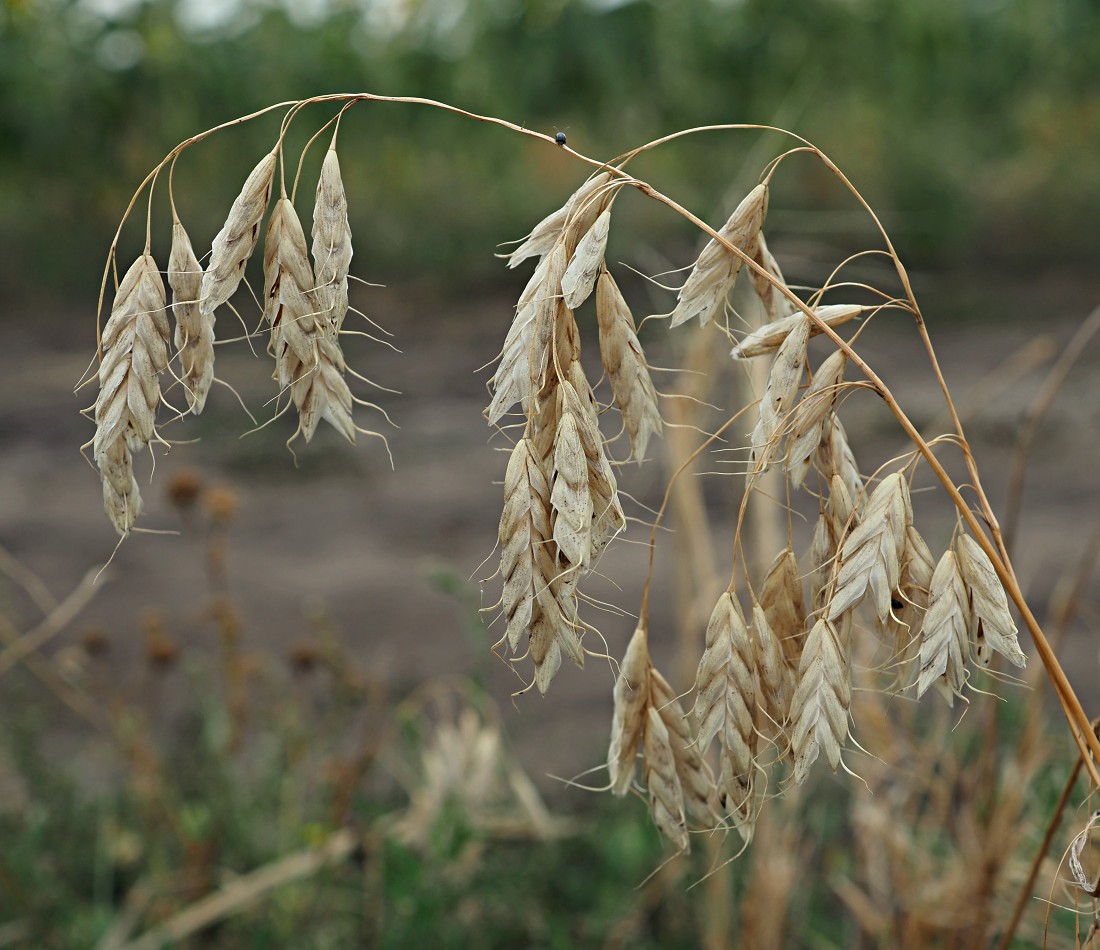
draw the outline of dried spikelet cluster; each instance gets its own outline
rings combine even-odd
[[[348,309],[348,274],[352,252],[346,200],[334,139],[323,161],[316,192],[311,262],[303,230],[292,201],[282,193],[268,219],[264,250],[264,319],[270,329],[269,352],[275,360],[274,378],[298,411],[298,432],[309,442],[323,418],[352,443],[358,430],[352,419],[354,398],[345,379],[347,369],[339,338]],[[156,437],[155,416],[162,398],[159,375],[169,367],[167,307],[162,277],[147,247],[120,283],[103,335],[93,456],[102,474],[106,512],[120,535],[129,534],[142,507],[132,468],[132,455]],[[244,278],[247,265],[257,247],[274,186],[279,149],[265,155],[248,176],[212,246],[204,269],[173,203],[173,228],[167,275],[176,330],[172,338],[179,357],[179,379],[190,413],[202,413],[213,381],[216,311],[229,303]]]
[[[719,234],[737,251],[714,239],[704,249],[679,294],[673,326],[698,314],[705,325],[725,306],[744,258],[754,261],[752,287],[768,320],[734,346],[733,359],[770,358],[771,364],[750,439],[747,500],[764,470],[781,464],[792,492],[800,489],[816,497],[819,511],[808,556],[802,561],[789,543],[754,589],[748,616],[732,583],[713,607],[695,680],[694,741],[674,702],[678,729],[701,759],[697,774],[717,776],[711,792],[701,794],[703,827],[713,827],[718,807],[747,842],[767,790],[804,783],[814,762],[822,755],[834,771],[840,768],[850,728],[854,650],[857,643],[886,644],[894,689],[922,694],[933,684],[951,701],[965,689],[970,662],[988,663],[991,650],[1024,665],[1004,590],[983,547],[963,532],[938,563],[915,526],[907,468],[880,474],[874,485],[866,485],[838,414],[849,357],[836,345],[813,367],[809,342],[822,331],[795,302],[763,237],[768,191],[761,184],[744,199]],[[678,849],[686,846],[683,768],[678,770],[668,713],[656,717],[644,622],[628,648],[617,683],[609,765],[612,789],[621,795],[633,780],[635,751],[641,746],[652,815],[657,826]],[[833,330],[870,311],[862,304],[813,305],[816,316]]]
[[[507,642],[512,653],[533,659],[535,684],[544,693],[559,667],[562,653],[582,666],[584,625],[578,615],[578,579],[592,570],[605,544],[626,526],[608,444],[600,428],[601,407],[580,362],[580,338],[575,313],[594,292],[602,363],[635,460],[642,461],[651,436],[662,427],[656,396],[631,312],[604,261],[616,185],[609,172],[602,172],[587,181],[559,210],[547,217],[509,257],[509,267],[536,255],[540,260],[520,298],[492,380],[493,398],[486,412],[489,423],[497,426],[517,402],[523,414],[523,433],[512,452],[505,479],[505,504],[499,530],[503,591],[500,604],[507,627],[498,645]]]

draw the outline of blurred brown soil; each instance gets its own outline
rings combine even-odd
[[[476,371],[496,354],[512,312],[510,299],[444,300],[408,287],[374,292],[369,311],[394,332],[399,355],[376,346],[352,344],[351,366],[403,395],[356,389],[386,409],[400,428],[392,429],[375,412],[356,410],[359,423],[387,433],[395,469],[378,439],[347,446],[325,427],[310,446],[296,446],[298,466],[283,444],[294,428],[289,416],[242,438],[251,424],[228,389],[216,388],[204,416],[164,426],[163,436],[182,441],[158,458],[151,485],[148,456],[137,465],[146,507],[141,526],[176,534],[135,534],[119,548],[94,601],[48,649],[56,651],[100,630],[111,648],[100,660],[99,681],[124,698],[170,710],[186,704],[187,679],[149,671],[141,620],[154,610],[182,650],[217,655],[217,636],[205,610],[210,594],[204,545],[165,496],[175,476],[193,470],[205,484],[230,488],[239,504],[228,533],[227,588],[243,619],[243,649],[271,655],[280,670],[295,647],[316,640],[319,622],[338,632],[351,662],[397,697],[432,677],[480,673],[501,707],[513,747],[544,788],[600,763],[610,716],[612,673],[607,663],[591,657],[584,671],[564,666],[547,697],[532,693],[510,700],[524,682],[488,651],[501,626],[478,627],[475,608],[494,604],[499,584],[477,580],[492,575],[506,441],[483,423],[488,371]],[[92,355],[93,326],[88,312],[7,312],[0,328],[5,359],[0,406],[0,543],[62,596],[90,569],[110,558],[116,538],[102,511],[98,477],[77,451],[93,429],[76,411],[95,398],[91,386],[74,398],[71,388]],[[1052,359],[1100,295],[1098,288],[1051,277],[997,290],[997,301],[957,293],[966,278],[926,281],[923,303],[947,378],[966,408],[969,434],[995,506],[1003,501],[1007,461],[1017,428]],[[1078,364],[1036,440],[1028,478],[1018,570],[1041,618],[1056,586],[1074,569],[1100,508],[1100,345],[1094,344]],[[920,424],[933,423],[943,407],[914,332],[899,318],[879,321],[865,337],[865,354]],[[850,400],[846,426],[865,470],[904,449],[896,429],[867,396]],[[1071,677],[1093,713],[1100,697],[1095,630],[1099,601],[1094,582],[1064,656]],[[615,581],[593,589],[628,614],[636,611],[646,564],[643,545],[618,542],[601,562],[600,571]],[[661,535],[650,626],[658,659],[676,677],[671,540]],[[219,351],[219,375],[233,382],[258,418],[270,417],[271,384],[267,362],[238,345]],[[729,572],[727,538],[741,479],[706,479],[719,576]],[[952,528],[951,514],[922,492],[915,502],[932,549],[943,549]],[[622,487],[653,505],[663,485],[658,465],[623,469]],[[614,656],[621,655],[634,624],[631,616],[590,612]],[[4,586],[5,609],[25,627],[38,618],[21,592]],[[670,365],[669,334],[657,327],[646,338],[653,364]],[[634,522],[627,538],[642,542],[649,531]],[[666,375],[658,388],[676,388]]]

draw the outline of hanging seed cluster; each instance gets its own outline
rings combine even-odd
[[[133,456],[157,437],[156,414],[162,398],[161,379],[166,370],[180,383],[189,413],[202,413],[213,381],[216,313],[236,294],[260,239],[264,218],[272,197],[279,155],[276,149],[262,158],[247,178],[214,240],[204,269],[173,204],[173,227],[167,274],[172,302],[167,301],[163,279],[148,246],[120,282],[103,332],[93,456],[102,477],[105,509],[120,536],[132,531],[143,504],[133,472]],[[284,193],[277,199],[267,223],[263,252],[263,319],[270,333],[268,351],[275,361],[274,378],[298,413],[298,433],[309,442],[323,419],[353,443],[357,430],[351,414],[355,400],[346,381],[347,368],[340,342],[341,329],[349,308],[348,278],[352,249],[346,199],[334,139],[324,158],[316,190],[311,250],[292,202]],[[170,333],[169,310],[176,324]]]

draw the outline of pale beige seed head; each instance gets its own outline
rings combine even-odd
[[[807,638],[800,665],[798,685],[792,699],[790,712],[792,725],[790,733],[796,784],[802,784],[820,752],[824,751],[831,768],[836,771],[841,763],[841,749],[848,733],[848,714],[851,699],[850,684],[850,660],[848,644],[831,621],[823,618],[815,623]]]
[[[676,762],[670,740],[669,731],[657,710],[651,706],[647,711],[643,746],[644,780],[649,792],[649,804],[651,815],[657,828],[679,851],[687,853],[691,850],[685,814],[683,790],[676,768]]]
[[[898,587],[907,534],[907,527],[912,518],[907,483],[901,473],[894,473],[885,477],[869,498],[863,510],[861,523],[850,530],[843,542],[835,593],[829,605],[828,618],[834,620],[851,610],[870,594],[879,621],[885,623],[891,614],[892,594]]]
[[[744,338],[731,352],[731,356],[736,359],[747,359],[773,352],[779,348],[790,333],[795,330],[806,317],[801,311],[766,324]],[[815,313],[825,324],[834,329],[853,319],[869,308],[857,305],[827,305],[815,309]],[[815,325],[811,325],[810,332],[811,339],[822,331]]]
[[[544,255],[554,247],[567,223],[571,218],[579,224],[593,220],[599,212],[601,202],[597,194],[609,181],[611,173],[601,172],[589,179],[568,199],[564,206],[543,219],[532,231],[525,241],[506,257],[509,267],[513,268],[530,257]]]
[[[730,251],[720,242],[712,238],[703,249],[686,281],[678,293],[678,303],[671,315],[670,327],[678,326],[699,315],[701,325],[706,325],[722,307],[734,285],[742,264],[742,258]],[[768,191],[766,184],[758,184],[742,201],[718,233],[725,241],[746,253],[750,252],[760,232],[767,213]]]
[[[560,624],[547,616],[541,606],[535,611],[530,627],[529,652],[535,667],[535,683],[541,694],[545,695],[553,678],[561,666],[561,650],[557,631]]]
[[[100,453],[97,463],[101,476],[105,511],[119,535],[125,537],[133,528],[142,508],[142,501],[138,485],[133,475],[131,454],[123,439],[117,439]]]
[[[668,731],[678,776],[682,787],[687,815],[701,822],[711,823],[717,817],[717,810],[713,775],[704,760],[702,746],[690,730],[688,717],[668,682],[657,669],[651,666],[649,673],[650,706],[658,712]]]
[[[213,242],[207,268],[203,275],[200,293],[200,311],[211,313],[231,298],[243,277],[246,265],[258,242],[261,222],[270,198],[276,165],[277,151],[272,151],[261,160],[252,171],[231,207],[227,220]]]
[[[760,707],[766,721],[758,722],[758,728],[765,731],[769,725],[780,734],[788,716],[790,695],[787,689],[788,670],[782,644],[769,623],[763,606],[754,600],[752,616],[752,628],[754,635],[754,648],[756,668],[760,687]]]
[[[836,531],[829,515],[822,511],[817,519],[809,553],[811,572],[810,578],[811,602],[813,612],[818,615],[825,607],[831,595],[837,568],[836,559],[837,550],[835,538],[844,532]],[[843,483],[838,480],[839,490],[844,493]],[[841,524],[846,524],[846,519]]]
[[[824,360],[795,410],[787,442],[787,468],[792,487],[799,488],[810,470],[812,462],[824,437],[824,428],[838,397],[843,380],[847,359],[843,351],[837,350]]]
[[[588,564],[591,550],[591,536],[593,508],[589,487],[588,466],[573,412],[566,410],[561,414],[555,439],[554,456],[554,474],[551,493],[551,506],[555,514],[553,536],[558,548],[572,566],[579,569]]]
[[[990,661],[989,649],[1000,653],[1013,664],[1022,668],[1026,663],[1026,656],[1019,647],[1016,627],[1011,617],[1007,596],[988,556],[976,541],[968,535],[962,533],[955,544],[959,569],[969,594],[974,615],[980,623],[983,638],[978,641],[976,651],[977,659],[985,665]]]
[[[923,618],[928,605],[930,587],[936,565],[928,546],[911,522],[906,529],[905,553],[902,561],[899,587],[894,596],[893,613],[887,624],[887,631],[894,634],[894,647],[893,664],[896,682],[904,688],[913,682],[913,668],[917,666],[921,639],[920,634]]]
[[[325,323],[333,333],[339,333],[349,307],[348,292],[348,276],[353,253],[347,201],[335,145],[329,147],[323,162],[316,191],[312,236],[312,250],[315,278],[315,295]]]
[[[819,468],[826,477],[830,479],[836,474],[843,481],[851,506],[860,502],[864,493],[863,479],[860,473],[843,426],[837,414],[833,411],[824,427],[824,437],[819,447],[817,462]]]
[[[721,733],[722,745],[740,744],[742,738],[752,732],[753,712],[755,705],[755,659],[749,633],[732,592],[726,591],[719,598],[711,614],[706,631],[705,646],[696,675],[696,701],[693,711],[698,727],[699,748],[705,751],[716,734]]]
[[[797,558],[792,548],[788,546],[777,556],[763,582],[760,592],[760,602],[771,630],[781,644],[789,665],[797,669],[805,633],[806,618],[803,586]]]
[[[633,635],[623,659],[613,693],[613,717],[608,759],[608,767],[611,789],[614,795],[623,796],[629,789],[634,778],[636,753],[644,728],[646,709],[649,702],[649,674],[651,666],[647,643],[647,632],[644,624],[640,624]]]
[[[776,355],[764,393],[760,400],[757,424],[752,435],[749,481],[768,469],[770,459],[776,452],[786,418],[796,400],[806,364],[808,343],[810,334],[809,321],[803,318],[802,322],[787,336]]]
[[[154,436],[155,415],[160,393],[158,376],[168,363],[167,343],[169,332],[164,285],[154,259],[147,253],[140,256],[127,271],[117,291],[111,314],[102,334],[103,357],[98,374],[100,388],[95,407],[96,434],[93,443],[93,458],[97,459],[110,446],[121,438],[132,452],[141,450]]]
[[[190,410],[197,415],[202,411],[213,380],[214,352],[214,313],[201,313],[199,302],[203,272],[183,224],[176,218],[173,225],[173,236],[168,268],[168,281],[173,297],[172,308],[176,323],[174,339],[182,363],[182,378]]]
[[[264,246],[264,273],[265,277],[264,316],[271,329],[271,351],[276,361],[276,377],[281,385],[288,386],[296,377],[290,354],[307,367],[316,366],[315,343],[320,315],[313,294],[313,273],[309,261],[303,229],[292,202],[285,196],[277,201],[269,222]]]
[[[961,696],[967,679],[966,663],[970,653],[968,633],[969,608],[965,586],[954,552],[949,549],[937,563],[929,584],[928,608],[923,621],[919,651],[920,667],[917,684],[918,699],[933,685],[939,686],[949,704],[953,704],[954,696]]]
[[[651,433],[660,435],[662,428],[656,393],[635,328],[633,317],[619,288],[607,269],[603,267],[598,280],[596,294],[596,307],[601,355],[615,401],[631,441],[632,457],[639,462],[644,458]]]
[[[567,252],[563,242],[559,242],[542,259],[520,297],[514,319],[507,334],[498,365],[492,380],[494,395],[487,412],[489,423],[494,426],[513,404],[519,402],[525,410],[530,409],[532,397],[541,390],[546,372],[551,340],[554,334],[560,300],[560,284],[567,262]]]
[[[577,309],[591,293],[603,264],[605,251],[608,238],[611,211],[610,207],[602,211],[578,243],[567,268],[561,280],[561,288],[566,306],[573,310]]]
[[[299,414],[299,429],[306,441],[310,441],[320,421],[327,421],[350,442],[354,443],[356,432],[352,416],[353,397],[344,377],[345,365],[343,355],[335,336],[314,331],[311,335],[316,351],[316,362],[312,365],[303,364],[292,350],[284,348],[278,373],[285,374],[290,380],[290,394]]]

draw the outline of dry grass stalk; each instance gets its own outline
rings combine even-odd
[[[891,615],[893,594],[900,581],[902,560],[906,549],[907,529],[913,518],[906,481],[900,472],[885,477],[868,500],[864,510],[862,522],[849,533],[843,543],[835,593],[829,604],[828,619],[833,621],[859,604],[870,592],[878,620],[884,624]]]
[[[920,668],[917,689],[918,698],[923,696],[930,686],[935,685],[952,705],[955,696],[961,696],[967,677],[966,663],[970,652],[968,632],[969,608],[965,586],[954,551],[948,550],[937,563],[930,584],[928,604],[922,627],[919,651]]]
[[[789,333],[777,352],[765,391],[760,400],[758,421],[752,435],[751,443],[749,480],[768,470],[770,458],[775,454],[785,421],[797,398],[806,363],[808,342],[810,335],[810,323],[804,316],[796,327]]]
[[[213,312],[203,313],[199,305],[203,272],[188,235],[179,219],[174,217],[172,242],[168,267],[168,283],[172,290],[172,308],[176,324],[174,340],[182,365],[182,378],[190,410],[194,414],[201,414],[213,380],[215,318]]]
[[[200,297],[200,310],[209,315],[232,297],[244,275],[245,267],[258,242],[261,222],[270,198],[275,172],[277,153],[273,151],[261,159],[248,177],[240,193],[233,203],[225,224],[214,240],[206,270],[203,275]]]
[[[841,763],[841,747],[848,734],[848,712],[851,703],[849,641],[831,620],[821,618],[814,625],[807,638],[800,662],[798,685],[791,702],[791,750],[794,760],[794,776],[797,784],[802,784],[822,749],[832,769],[836,771]]]
[[[671,315],[670,327],[677,327],[697,315],[704,327],[724,304],[735,283],[742,265],[742,258],[730,251],[713,237],[705,246],[687,279],[678,293],[678,303]],[[768,190],[766,184],[759,184],[744,198],[718,233],[726,241],[746,253],[750,253],[760,233],[767,212]]]
[[[959,569],[966,586],[973,616],[972,628],[975,636],[975,656],[980,663],[987,666],[991,659],[990,649],[997,652],[1021,669],[1026,663],[1026,657],[1020,649],[1017,638],[1017,629],[1011,618],[1004,589],[994,570],[989,558],[973,538],[962,533],[955,544]]]
[[[662,423],[657,404],[657,396],[636,331],[633,317],[615,281],[605,267],[598,277],[596,303],[601,355],[615,401],[631,441],[632,457],[639,462],[644,458],[650,436],[662,432]]]
[[[147,250],[129,268],[117,291],[111,314],[103,331],[102,343],[104,352],[98,375],[100,388],[95,407],[96,433],[93,442],[93,456],[101,473],[105,510],[119,534],[125,536],[133,527],[141,508],[141,496],[133,476],[131,454],[144,448],[154,438],[156,409],[160,398],[159,374],[168,364],[167,342],[170,330],[167,317],[164,285],[155,261]]]
[[[797,329],[807,318],[800,312],[767,323],[747,336],[731,350],[731,356],[735,359],[746,359],[771,353],[779,349],[790,334]],[[864,306],[843,304],[818,307],[813,311],[826,325],[834,329],[848,322],[867,310]],[[811,338],[822,332],[816,325],[811,325],[810,332]]]

